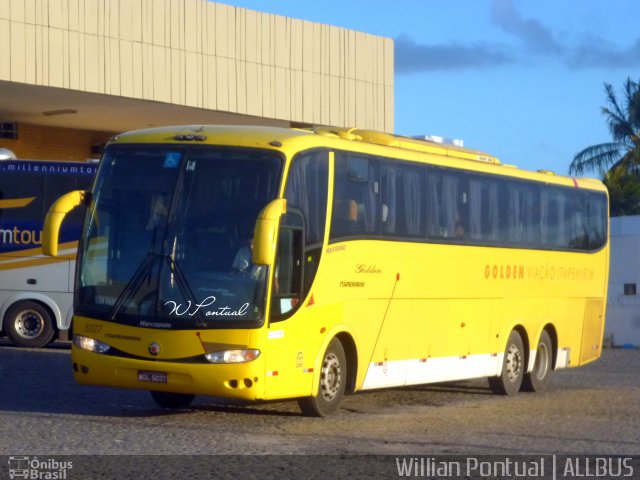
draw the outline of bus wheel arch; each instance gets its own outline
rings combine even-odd
[[[347,384],[349,377],[349,369],[346,352],[342,342],[337,335],[329,343],[322,355],[318,377],[318,381],[314,385],[314,393],[310,396],[298,399],[299,406],[303,414],[307,416],[324,417],[332,414],[337,411],[347,388]]]
[[[57,335],[57,327],[54,313],[47,305],[39,301],[38,300],[21,300],[14,303],[8,308],[3,319],[3,330],[13,343],[22,347],[37,348],[45,346],[53,340]]]
[[[341,343],[345,352],[347,372],[345,388],[345,393],[354,393],[356,389],[356,383],[358,368],[358,358],[356,345],[352,336],[348,332],[343,332],[335,336]]]

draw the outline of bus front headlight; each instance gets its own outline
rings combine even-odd
[[[83,350],[98,353],[106,353],[111,347],[107,344],[98,340],[83,336],[79,335],[73,335],[73,342],[75,346]]]
[[[218,364],[227,363],[240,363],[252,361],[258,358],[260,351],[256,349],[248,349],[246,350],[231,350],[214,352],[205,355],[205,357],[209,362]]]

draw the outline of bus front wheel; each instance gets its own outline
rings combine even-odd
[[[157,405],[163,408],[174,409],[179,409],[188,407],[194,399],[196,395],[168,392],[150,391],[151,396]]]
[[[552,343],[547,331],[543,331],[540,337],[536,354],[534,365],[532,372],[525,374],[522,386],[522,390],[532,392],[539,392],[543,391],[547,388],[552,367],[552,360],[553,356],[552,349]]]
[[[39,348],[44,346],[51,342],[55,333],[54,320],[48,309],[36,302],[32,301],[23,301],[15,304],[10,307],[6,314],[4,324],[6,334],[14,344],[22,347]]]
[[[298,403],[303,414],[308,416],[323,417],[327,416],[333,413],[338,409],[344,393],[347,379],[346,361],[346,357],[343,346],[339,340],[334,338],[328,346],[323,358],[318,388],[316,395],[299,399]]]
[[[494,377],[490,377],[488,382],[493,393],[503,395],[514,395],[519,391],[523,381],[525,366],[525,357],[522,339],[519,333],[514,330],[509,336],[504,356],[501,375]]]

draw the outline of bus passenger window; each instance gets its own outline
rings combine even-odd
[[[342,153],[336,154],[334,192],[334,201],[331,228],[331,239],[346,237],[375,236],[380,235],[380,213],[379,196],[380,188],[378,159],[373,157],[359,156],[351,154]]]
[[[498,241],[499,235],[498,229],[499,213],[498,182],[481,177],[477,177],[470,180],[470,199],[469,203],[470,223],[470,237],[473,242],[485,243]]]
[[[383,236],[394,238],[402,238],[412,237],[425,238],[426,202],[425,198],[426,190],[425,186],[426,168],[420,165],[413,165],[409,163],[383,160],[381,164],[381,199],[382,205],[381,209],[382,231]]]
[[[356,232],[356,223],[358,219],[358,206],[354,199],[334,199],[334,217],[332,223],[332,231],[339,232],[343,235],[347,236]]]
[[[468,209],[467,178],[462,174],[456,172],[433,170],[429,171],[428,179],[429,189],[429,237],[459,240],[464,239],[468,229]]]
[[[607,212],[608,208],[606,196],[604,194],[591,192],[589,195],[588,206],[588,215],[589,245],[589,249],[594,250],[601,248],[606,243],[607,237]]]

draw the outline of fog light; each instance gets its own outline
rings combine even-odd
[[[108,351],[111,347],[107,344],[98,340],[83,336],[79,335],[74,335],[73,340],[74,345],[80,349],[92,352],[99,353],[104,353]]]
[[[229,350],[210,353],[205,355],[205,357],[209,362],[218,364],[227,363],[241,363],[255,360],[260,355],[260,351],[256,349],[249,349],[247,350]]]

